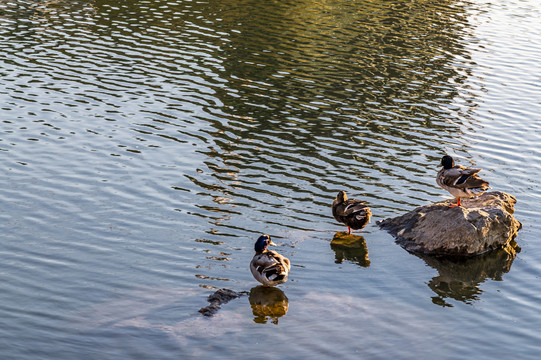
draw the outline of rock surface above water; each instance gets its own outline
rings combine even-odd
[[[419,207],[401,216],[380,221],[378,225],[395,237],[397,242],[408,251],[437,255],[460,256],[473,256],[506,246],[509,242],[515,238],[522,225],[513,215],[516,197],[503,192],[495,191],[486,193],[474,198],[461,200],[462,206],[450,208],[451,200],[442,201]]]

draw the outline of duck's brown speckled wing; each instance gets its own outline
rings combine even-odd
[[[371,211],[367,205],[365,205],[365,201],[361,201],[354,199],[349,199],[339,204],[334,204],[333,209],[333,215],[336,220],[343,223],[349,227],[353,229],[362,229],[369,222],[371,215]]]
[[[367,202],[353,199],[350,199],[340,204],[336,207],[336,215],[342,217],[347,217],[355,213],[361,212],[365,212],[367,208],[368,207],[364,204]]]
[[[290,261],[285,257],[272,250],[268,250],[263,253],[255,255],[251,262],[250,267],[252,273],[256,279],[265,285],[273,286],[286,281],[287,279],[290,268]]]
[[[466,168],[462,166],[457,166],[446,170],[442,169],[438,177],[438,183],[440,186],[453,187],[458,189],[479,188],[488,188],[489,183],[481,178],[477,175],[482,169],[472,169]]]

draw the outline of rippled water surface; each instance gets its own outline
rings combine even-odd
[[[236,358],[257,359],[331,357],[343,359],[496,358],[537,359],[541,350],[541,245],[539,239],[541,108],[541,5],[537,0],[403,1],[210,1],[0,0],[0,166],[2,170],[0,265],[0,351],[5,359],[109,359]],[[459,263],[407,254],[374,220],[395,216],[420,205],[450,197],[434,183],[440,157],[447,152],[462,164],[478,166],[493,188],[516,195],[516,216],[524,225],[516,240],[521,251],[514,256],[501,250]],[[256,237],[267,232],[293,264],[289,281],[272,291],[258,288],[248,269]],[[343,228],[331,217],[330,204],[339,189],[369,202],[374,221],[349,241],[331,241]],[[197,312],[207,304],[206,297],[218,288],[230,288],[244,295],[227,303],[210,319]]]

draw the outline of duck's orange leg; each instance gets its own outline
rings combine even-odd
[[[351,229],[348,225],[348,235],[351,234]]]
[[[448,206],[450,207],[459,207],[461,206],[460,202],[460,198],[457,198],[457,204],[452,204]]]

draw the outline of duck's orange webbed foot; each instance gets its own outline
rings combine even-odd
[[[459,207],[461,206],[460,202],[460,198],[457,198],[457,204],[453,204],[449,205],[450,208]]]

